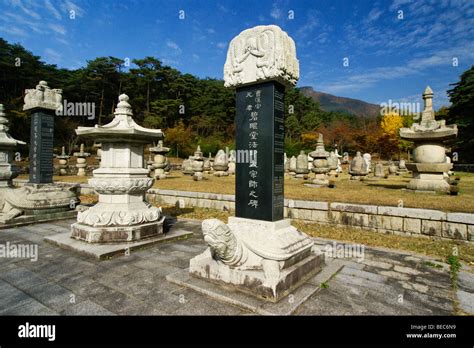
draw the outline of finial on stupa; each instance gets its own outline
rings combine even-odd
[[[128,103],[129,99],[128,95],[124,94],[121,94],[119,97],[119,102],[117,105],[117,107],[114,113],[116,115],[123,115],[123,114],[131,116],[133,115],[131,105]]]

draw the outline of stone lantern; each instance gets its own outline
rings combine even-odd
[[[154,178],[158,180],[166,178],[166,174],[165,170],[168,165],[168,160],[166,154],[171,150],[168,148],[163,146],[163,141],[160,140],[157,146],[149,148],[150,152],[154,154],[152,166],[154,170]]]
[[[74,155],[77,159],[77,163],[76,166],[78,169],[77,176],[85,176],[86,174],[85,170],[87,166],[86,159],[86,158],[90,156],[90,153],[85,152],[84,149],[84,144],[80,144],[80,150],[79,152],[75,152]]]
[[[68,158],[69,160],[70,156],[65,154],[65,146],[62,146],[62,148],[61,155],[57,156],[57,157],[59,161],[59,174],[62,176],[67,175],[68,162]]]
[[[102,156],[100,167],[93,171],[93,178],[89,179],[89,183],[99,195],[98,203],[92,207],[78,213],[77,220],[71,227],[71,237],[91,243],[124,242],[131,242],[162,235],[164,217],[161,213],[161,208],[154,207],[146,201],[145,196],[146,191],[153,186],[154,179],[148,177],[148,170],[143,167],[144,145],[163,138],[162,130],[148,129],[140,126],[134,122],[128,95],[122,94],[119,98],[119,102],[115,111],[115,118],[108,124],[102,126],[98,125],[94,127],[77,127],[76,132],[79,136],[92,138],[102,143]]]
[[[414,142],[413,156],[413,162],[406,164],[407,169],[413,172],[413,178],[406,187],[409,189],[419,191],[439,191],[448,192],[450,188],[449,184],[445,179],[443,174],[447,172],[452,168],[452,164],[446,162],[446,150],[444,145],[444,141],[456,137],[458,132],[457,125],[446,125],[444,120],[436,121],[432,102],[433,96],[433,92],[428,85],[423,93],[424,109],[421,115],[421,119],[420,123],[415,123],[409,128],[401,128],[399,132],[402,139],[408,140]]]
[[[329,153],[324,148],[323,136],[320,132],[318,138],[316,150],[310,153],[310,155],[313,159],[313,166],[312,171],[316,174],[316,178],[313,181],[314,184],[321,185],[327,185],[329,182],[326,177],[326,173],[328,173],[330,169],[328,162]],[[337,161],[336,166],[337,168]]]
[[[5,116],[3,104],[0,104],[0,188],[9,187],[13,187],[12,183],[12,179],[18,176],[19,170],[17,166],[13,164],[14,152],[18,145],[26,145],[26,143],[22,141],[17,140],[11,137],[8,133],[9,128],[8,125],[8,121]]]

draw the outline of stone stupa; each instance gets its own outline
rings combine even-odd
[[[409,128],[401,128],[399,131],[402,139],[414,142],[413,157],[412,155],[413,162],[406,164],[407,169],[413,172],[413,178],[406,187],[409,189],[419,191],[449,191],[450,185],[445,179],[443,173],[447,172],[452,168],[452,164],[446,162],[446,150],[444,144],[445,141],[456,137],[458,132],[457,125],[446,125],[444,120],[436,121],[433,106],[433,92],[428,85],[423,93],[424,109],[421,115],[421,119],[420,123],[415,123]],[[414,119],[419,120],[419,116]]]

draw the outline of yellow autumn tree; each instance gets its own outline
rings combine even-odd
[[[399,129],[403,127],[403,117],[399,115],[400,114],[393,112],[391,112],[384,115],[381,121],[381,125],[380,125],[384,133],[390,136],[390,137],[397,138],[398,132]]]
[[[390,158],[397,152],[400,159],[400,144],[399,129],[404,126],[403,117],[399,113],[395,112],[390,112],[385,114],[382,118],[381,122],[380,127],[383,133],[383,135],[380,140],[381,140],[381,146],[386,156]]]

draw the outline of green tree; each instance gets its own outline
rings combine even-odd
[[[471,68],[467,70],[461,75],[460,80],[456,83],[452,84],[453,88],[447,92],[452,103],[447,116],[447,123],[453,123],[457,124],[459,130],[457,139],[454,141],[453,150],[459,153],[459,161],[465,163],[474,161],[474,136],[473,138],[474,130],[474,66],[471,66]]]

